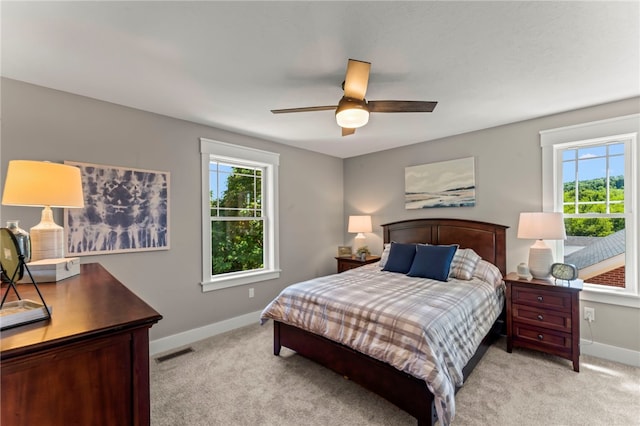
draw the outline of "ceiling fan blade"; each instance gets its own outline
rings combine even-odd
[[[394,113],[397,112],[432,112],[438,103],[434,101],[409,101],[387,100],[385,101],[368,101],[367,105],[370,112]]]
[[[345,97],[363,100],[365,96],[367,89],[371,64],[372,63],[357,60],[349,59],[345,78],[344,89],[344,95]]]
[[[301,112],[310,112],[314,111],[335,110],[337,107],[337,105],[333,105],[329,106],[322,106],[306,107],[298,108],[280,109],[270,110],[274,114],[286,113]]]
[[[342,131],[342,136],[347,136],[355,133],[356,128],[344,128],[343,126]]]

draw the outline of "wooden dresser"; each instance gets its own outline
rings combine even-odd
[[[579,312],[579,293],[582,289],[581,285],[556,284],[552,281],[535,279],[529,280],[520,279],[515,273],[510,273],[504,278],[507,286],[507,299],[506,303],[507,317],[507,351],[511,354],[513,347],[520,347],[537,350],[568,359],[572,361],[574,371],[579,372],[579,357],[580,353],[579,344],[580,335]]]
[[[38,284],[47,304],[53,306],[52,319],[16,327],[2,331],[0,341],[1,402],[0,411],[0,422],[3,426],[26,425],[150,425],[149,346],[148,330],[163,317],[128,289],[98,263],[81,265],[81,274],[56,283]],[[39,300],[33,285],[22,284],[17,287],[23,299]]]

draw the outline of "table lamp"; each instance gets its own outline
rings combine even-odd
[[[356,215],[354,216],[349,216],[348,229],[348,233],[357,233],[355,240],[355,245],[357,249],[364,247],[366,239],[364,232],[372,232],[372,227],[371,216],[367,215]]]
[[[2,205],[23,206],[34,206],[43,207],[40,223],[30,229],[31,247],[32,252],[31,261],[60,258],[64,258],[64,229],[54,222],[51,207],[68,208],[84,208],[84,201],[80,169],[74,166],[41,161],[11,160],[8,166],[2,201]]]
[[[517,238],[522,239],[534,239],[537,241],[529,248],[529,271],[534,278],[541,279],[547,279],[550,275],[550,271],[553,260],[553,256],[552,249],[542,240],[555,240],[566,239],[566,235],[562,213],[554,212],[524,212],[520,213]]]

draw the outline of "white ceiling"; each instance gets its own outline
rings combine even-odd
[[[640,95],[640,2],[360,2],[214,2],[1,2],[1,72],[3,76],[345,158]],[[372,114],[369,124],[349,137],[341,137],[332,111],[272,115],[270,109],[338,104],[348,57],[372,62],[367,100],[438,100],[434,113]]]

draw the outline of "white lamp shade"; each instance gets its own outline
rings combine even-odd
[[[524,212],[520,214],[517,238],[522,239],[551,240],[555,240],[566,239],[565,227],[562,213],[554,212]]]
[[[372,227],[371,216],[367,215],[357,215],[355,216],[349,216],[348,229],[348,233],[357,233],[372,232]]]
[[[2,201],[2,205],[74,208],[84,207],[84,201],[80,169],[74,166],[40,161],[14,160],[9,162]]]

